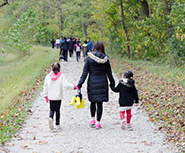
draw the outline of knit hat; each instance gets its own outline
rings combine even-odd
[[[125,77],[129,79],[132,77],[133,77],[133,73],[130,71],[125,71],[124,74]]]

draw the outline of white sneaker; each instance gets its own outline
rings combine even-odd
[[[52,131],[54,128],[53,123],[53,119],[51,118],[49,118],[49,127]]]
[[[125,120],[124,118],[121,122],[121,129],[124,130],[125,128]]]
[[[127,125],[126,126],[129,131],[133,131],[133,129],[131,125],[127,123]]]
[[[59,130],[61,130],[61,126],[60,125],[56,125],[56,129]]]

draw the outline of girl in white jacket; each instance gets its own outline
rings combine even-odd
[[[53,118],[55,112],[56,114],[56,125],[57,129],[60,129],[60,112],[61,102],[63,98],[63,88],[65,87],[69,89],[78,89],[78,87],[67,82],[64,75],[60,72],[60,65],[59,63],[55,63],[53,64],[52,65],[52,70],[45,78],[43,89],[44,99],[45,97],[46,102],[48,102],[49,100],[50,105],[49,122],[49,127],[52,131],[54,129],[53,122]]]

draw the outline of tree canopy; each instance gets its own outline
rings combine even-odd
[[[10,44],[15,47],[12,49],[9,46],[8,50],[15,50],[22,52],[27,52],[29,47],[34,44],[49,45],[51,38],[64,37],[78,37],[84,40],[89,36],[94,43],[97,40],[101,40],[106,44],[107,48],[110,52],[115,52],[122,55],[128,56],[133,59],[140,59],[161,62],[176,66],[182,66],[185,62],[185,1],[181,0],[102,0],[74,0],[70,1],[66,0],[43,0],[45,1],[28,0],[20,1],[22,0],[8,1],[5,0],[0,2],[0,6],[5,3],[10,4],[0,8],[0,20],[3,21],[0,25],[4,28],[0,32],[0,35],[5,38],[1,40],[2,46]],[[32,15],[28,14],[31,10]],[[4,48],[2,51],[6,51]]]

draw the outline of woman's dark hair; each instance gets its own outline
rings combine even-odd
[[[93,48],[93,51],[97,51],[96,50],[101,52],[101,53],[105,54],[105,49],[103,44],[104,43],[100,41],[96,41],[96,42]]]
[[[58,63],[53,63],[52,65],[52,69],[54,73],[55,74],[59,72],[60,72],[60,64]]]
[[[87,40],[85,40],[84,43],[87,44]]]

